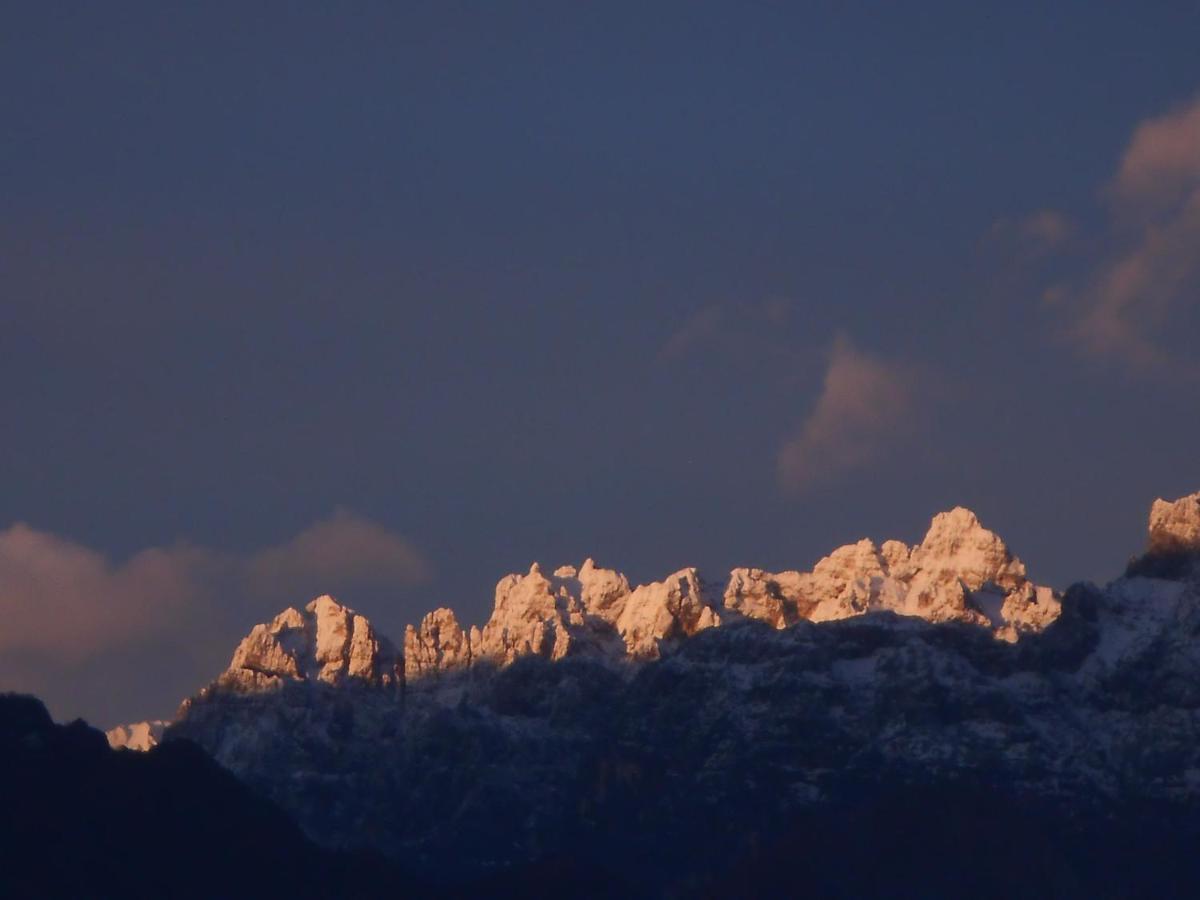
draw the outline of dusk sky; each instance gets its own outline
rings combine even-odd
[[[1092,3],[1052,4],[371,4],[6,4],[0,14],[0,472],[0,688],[36,691],[60,718],[82,715],[99,725],[166,714],[225,667],[240,636],[284,607],[332,591],[393,638],[437,605],[481,624],[504,573],[592,558],[648,582],[689,564],[717,582],[735,565],[806,569],[835,546],[864,537],[919,540],[934,512],[966,504],[1048,584],[1112,578],[1142,545],[1148,504],[1200,488],[1200,3]]]

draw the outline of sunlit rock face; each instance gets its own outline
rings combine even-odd
[[[464,667],[479,661],[504,666],[526,655],[555,661],[570,656],[591,656],[610,660],[658,658],[663,646],[720,623],[720,615],[708,599],[695,569],[684,569],[661,581],[631,589],[627,578],[615,570],[599,568],[590,558],[580,566],[561,566],[548,578],[535,562],[526,575],[508,575],[496,585],[493,613],[482,628],[463,629],[450,610],[439,610],[426,617],[419,627],[407,629],[405,643],[405,671],[410,680],[435,672]]]
[[[217,678],[216,685],[222,689],[251,692],[275,689],[290,681],[311,681],[334,685],[350,682],[377,687],[397,687],[403,683],[403,662],[387,640],[379,637],[367,619],[326,595],[315,599],[302,609],[287,608],[268,623],[256,625],[236,649],[228,669]]]
[[[629,594],[615,623],[630,656],[635,659],[657,659],[670,646],[701,631],[721,624],[720,614],[707,597],[695,568],[677,571],[662,581],[640,586]]]
[[[170,723],[164,720],[151,720],[117,726],[107,731],[106,736],[110,747],[114,749],[126,749],[138,751],[147,751],[159,744],[165,730]]]
[[[418,627],[407,625],[403,646],[404,668],[405,678],[410,680],[441,671],[452,670],[469,666],[472,660],[472,644],[471,635],[464,631],[452,610],[445,608],[439,608],[425,615]],[[475,644],[479,643],[479,630],[474,628]]]
[[[1149,549],[1151,553],[1200,552],[1200,492],[1172,501],[1156,499],[1151,508],[1149,522]]]
[[[271,622],[256,626],[237,648],[230,668],[217,679],[217,687],[248,692],[270,690],[295,680],[338,685],[343,681],[387,687],[481,664],[504,667],[527,655],[552,661],[584,656],[611,663],[655,660],[698,633],[737,618],[755,619],[780,630],[801,621],[826,622],[877,612],[892,612],[931,621],[974,624],[1011,643],[1023,634],[1042,630],[1058,617],[1061,603],[1055,593],[1028,580],[1023,563],[967,509],[958,508],[934,517],[925,539],[913,548],[892,540],[879,546],[867,539],[836,549],[807,572],[740,568],[732,571],[723,593],[706,584],[695,568],[684,568],[657,582],[632,587],[622,572],[601,567],[589,558],[580,565],[562,565],[547,576],[535,562],[525,574],[508,574],[496,584],[492,615],[481,627],[464,627],[451,609],[439,607],[405,630],[402,655],[375,634],[368,621],[326,595],[300,609],[288,608]]]
[[[346,681],[389,688],[482,663],[504,667],[527,655],[552,661],[581,656],[614,663],[657,659],[695,634],[737,619],[753,619],[782,630],[803,621],[821,623],[885,611],[934,623],[951,622],[974,625],[1009,643],[1044,630],[1062,614],[1061,597],[1051,589],[1031,581],[1021,560],[969,510],[961,507],[935,515],[923,540],[912,547],[891,539],[879,545],[868,539],[837,548],[808,571],[771,572],[756,568],[734,568],[721,596],[693,568],[681,569],[661,581],[634,587],[620,571],[600,567],[590,557],[579,566],[561,565],[548,577],[535,562],[527,573],[506,575],[496,585],[493,612],[483,627],[464,627],[450,608],[438,608],[406,630],[401,655],[376,634],[367,620],[325,595],[302,609],[286,609],[271,622],[256,626],[237,648],[230,668],[216,680],[219,687],[248,692],[274,689],[285,682],[306,681],[335,685]],[[1173,502],[1156,500],[1150,513],[1149,542],[1152,554],[1200,549],[1200,492]]]
[[[935,517],[923,542],[911,548],[896,540],[877,546],[868,539],[836,549],[809,572],[733,569],[722,597],[703,581],[695,568],[683,569],[658,582],[633,587],[621,572],[600,567],[590,557],[579,566],[562,565],[547,577],[536,562],[525,575],[509,574],[496,587],[493,613],[481,629],[464,629],[448,609],[437,610],[405,633],[405,671],[410,682],[436,672],[466,667],[482,661],[503,666],[527,655],[555,661],[574,655],[633,661],[659,658],[684,639],[721,624],[728,615],[760,620],[780,630],[803,620],[822,623],[885,610],[934,622],[953,621],[977,625],[1010,642],[1027,632],[1041,631],[1059,616],[1060,600],[1052,590],[1029,581],[1023,563],[967,509],[957,508]]]
[[[611,659],[650,659],[659,657],[666,646],[720,623],[720,614],[705,593],[696,569],[682,569],[663,580],[632,589],[623,574],[599,567],[589,558],[580,567],[560,566],[551,578],[545,578],[536,562],[526,576],[509,575],[497,585],[494,612],[481,631],[473,652],[476,656],[502,665],[529,654],[552,660],[581,655]]]
[[[1111,817],[1108,802],[1196,803],[1200,794],[1200,572],[1187,565],[1150,566],[1101,588],[1077,584],[1062,597],[1030,580],[1022,562],[966,508],[937,515],[920,544],[863,540],[837,549],[806,572],[735,569],[721,596],[689,568],[641,587],[592,561],[503,577],[487,624],[466,630],[449,609],[437,609],[405,632],[403,665],[353,612],[324,597],[253,629],[216,685],[185,704],[163,739],[188,738],[294,815],[312,837],[331,847],[369,845],[424,872],[488,871],[496,865],[591,852],[598,863],[667,847],[690,872],[700,843],[739,847],[763,832],[764,815],[794,816],[853,792],[924,780],[947,785],[982,774],[1007,797],[1034,797]],[[1149,534],[1189,535],[1191,499],[1154,507]],[[353,687],[395,684],[404,674],[405,692]]]
[[[878,548],[870,539],[838,548],[807,572],[768,573],[758,569],[734,569],[725,594],[725,607],[782,629],[801,619],[819,622],[843,619],[876,611],[889,611],[934,622],[964,622],[986,628],[1003,640],[1014,641],[1023,633],[1042,630],[1058,617],[1062,606],[1053,590],[1033,584],[1027,577],[1025,567],[996,535],[982,526],[973,512],[961,507],[935,516],[923,541],[912,548],[891,539]]]
[[[539,565],[534,562],[527,575],[508,575],[496,585],[493,615],[481,629],[477,648],[478,656],[501,665],[510,663],[519,656],[534,655],[553,660],[565,657],[572,651],[574,640],[569,627],[572,618],[579,619],[581,613],[572,599],[556,595],[553,583],[542,574]]]
[[[799,617],[802,605],[806,614],[811,608],[803,602],[806,597],[803,582],[804,576],[797,572],[772,573],[756,568],[737,568],[732,571],[724,596],[724,604],[726,608],[738,614],[764,622],[779,630],[795,623]]]

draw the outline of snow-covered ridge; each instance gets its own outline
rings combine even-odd
[[[635,588],[619,573],[591,563],[507,576],[497,585],[495,609],[484,626],[463,629],[449,609],[436,610],[407,632],[401,655],[377,638],[355,642],[360,618],[327,597],[256,628],[239,648],[230,671],[186,705],[164,739],[186,738],[292,813],[315,840],[332,847],[367,839],[380,851],[433,871],[445,866],[487,867],[590,846],[606,858],[697,826],[679,845],[688,853],[725,821],[732,837],[752,833],[768,808],[786,815],[836,800],[845,786],[986,779],[1008,793],[1094,810],[1115,799],[1194,803],[1200,790],[1200,548],[1186,530],[1199,496],[1155,506],[1148,553],[1108,587],[1076,584],[1062,598],[1030,581],[1022,563],[966,509],[941,514],[917,546],[864,541],[838,549],[807,572],[735,569],[726,585],[707,585],[692,568]],[[1155,539],[1156,527],[1176,536],[1166,547]]]
[[[271,689],[288,680],[311,680],[329,684],[356,683],[384,688],[397,687],[402,679],[402,662],[389,641],[377,635],[368,620],[326,594],[310,602],[303,610],[288,607],[269,623],[256,625],[236,649],[230,666],[217,680],[217,686],[246,691]]]
[[[878,547],[869,539],[839,548],[809,571],[773,573],[751,568],[734,569],[722,593],[705,583],[694,568],[679,570],[662,581],[631,588],[625,575],[587,560],[579,567],[561,566],[547,577],[536,562],[526,575],[508,575],[497,585],[493,617],[481,628],[462,628],[451,609],[438,609],[406,630],[404,644],[405,676],[411,679],[441,670],[461,668],[483,659],[503,665],[522,655],[533,654],[553,659],[581,653],[638,660],[658,658],[679,640],[737,617],[754,618],[782,629],[802,619],[819,622],[888,610],[934,622],[957,621],[976,625],[1011,643],[1027,632],[1040,631],[1059,616],[1061,603],[1054,591],[1029,581],[1024,564],[967,509],[957,508],[935,517],[923,542],[912,547],[891,540]]]
[[[1022,561],[968,509],[960,507],[935,515],[923,540],[912,547],[891,539],[878,545],[867,539],[838,548],[807,571],[771,572],[756,568],[734,568],[723,587],[704,580],[695,568],[682,569],[657,582],[632,587],[625,575],[587,559],[580,566],[563,565],[546,574],[537,562],[524,574],[508,574],[496,585],[493,613],[483,626],[463,626],[450,608],[437,608],[406,629],[399,651],[360,614],[325,595],[300,608],[287,608],[270,622],[256,625],[237,647],[229,666],[205,692],[261,693],[296,681],[356,686],[395,692],[426,677],[481,664],[504,666],[527,654],[553,660],[574,656],[633,662],[661,658],[693,634],[741,619],[754,619],[781,630],[804,620],[815,622],[842,620],[874,612],[890,612],[935,623],[956,622],[975,626],[1008,643],[1043,630],[1060,617],[1062,606],[1058,593],[1031,580]],[[1200,549],[1200,497],[1199,493],[1175,501],[1155,500],[1149,518],[1150,554]],[[143,722],[110,731],[114,746],[154,745],[158,732]]]
[[[1023,563],[967,509],[959,508],[935,516],[923,541],[911,547],[894,540],[877,547],[870,539],[839,548],[808,571],[769,572],[751,568],[734,569],[724,587],[705,582],[695,568],[683,568],[660,581],[633,587],[621,572],[597,566],[593,560],[558,567],[548,576],[535,562],[525,574],[508,574],[496,584],[493,614],[484,625],[464,627],[451,609],[439,607],[406,629],[400,653],[359,614],[324,595],[301,609],[288,608],[269,623],[258,624],[238,646],[229,667],[212,687],[240,692],[271,690],[294,680],[355,684],[391,690],[424,677],[481,663],[504,666],[527,654],[555,660],[574,655],[628,661],[657,659],[697,632],[742,618],[761,620],[780,630],[803,619],[820,623],[885,610],[934,622],[964,622],[990,631],[996,638],[1011,642],[1026,633],[1040,631],[1059,616],[1061,603],[1054,591],[1030,581]]]

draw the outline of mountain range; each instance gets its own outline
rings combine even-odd
[[[172,722],[120,726],[107,733],[111,746],[156,754],[191,741],[264,801],[284,811],[322,851],[383,860],[438,890],[482,893],[611,894],[657,896],[799,895],[824,896],[1192,896],[1200,881],[1194,841],[1200,837],[1200,494],[1152,504],[1147,548],[1107,587],[1078,583],[1062,594],[1032,581],[1020,560],[967,509],[938,514],[921,544],[860,542],[837,549],[807,572],[739,568],[715,586],[691,568],[639,587],[593,562],[501,578],[488,622],[465,628],[450,609],[434,609],[393,644],[357,613],[326,595],[254,627],[236,648],[228,668],[182,704]]]

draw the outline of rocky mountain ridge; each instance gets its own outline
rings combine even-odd
[[[463,629],[447,609],[434,612],[406,634],[402,655],[378,645],[351,666],[355,616],[329,599],[308,605],[314,621],[256,628],[235,654],[235,666],[185,705],[164,739],[188,738],[293,814],[312,838],[329,847],[367,845],[436,879],[447,870],[476,874],[567,853],[599,865],[617,857],[649,885],[662,886],[695,864],[695,847],[717,844],[735,855],[804,819],[836,814],[852,798],[896,788],[935,791],[968,782],[1026,810],[1048,804],[1092,824],[1123,816],[1130,805],[1159,804],[1167,820],[1200,798],[1200,497],[1153,505],[1148,553],[1107,588],[1076,584],[1061,597],[1030,582],[1021,563],[965,509],[939,515],[918,546],[864,542],[839,549],[806,573],[735,569],[722,593],[686,569],[656,584],[631,588],[623,575],[591,564],[506,577],[498,586],[494,614],[483,628]],[[317,650],[321,615],[351,623],[335,654]]]
[[[329,684],[351,683],[396,691],[406,682],[482,664],[503,666],[530,655],[554,661],[572,656],[631,662],[659,659],[686,638],[729,621],[752,618],[781,630],[802,620],[821,623],[884,610],[937,622],[963,622],[984,628],[1006,642],[1043,629],[1060,615],[1060,599],[1054,591],[1029,581],[1024,564],[970,511],[960,507],[935,517],[922,543],[910,547],[892,539],[877,547],[870,539],[836,549],[809,572],[733,569],[724,590],[704,581],[694,567],[680,570],[658,582],[632,587],[623,573],[597,566],[590,557],[579,566],[563,565],[547,576],[535,562],[526,574],[508,574],[496,585],[493,614],[482,627],[463,627],[450,608],[437,608],[406,629],[399,653],[365,618],[328,596],[317,597],[303,609],[287,608],[269,623],[257,624],[237,648],[229,665],[208,690],[255,692],[274,689],[289,681],[317,681]],[[110,735],[115,745],[128,745],[128,739],[118,726]]]

